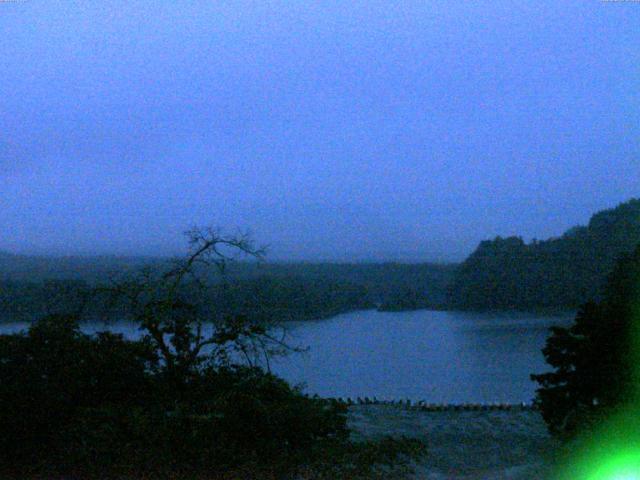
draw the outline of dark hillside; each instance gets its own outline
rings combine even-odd
[[[449,304],[452,308],[474,310],[515,309],[523,310],[536,309],[573,309],[585,301],[599,298],[607,276],[620,256],[631,252],[640,241],[640,200],[633,199],[612,209],[605,210],[594,214],[587,226],[574,227],[559,237],[527,244],[519,237],[500,238],[481,242],[475,251],[461,264],[450,289]]]

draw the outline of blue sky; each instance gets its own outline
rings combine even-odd
[[[218,225],[230,231],[250,229],[258,242],[270,244],[271,259],[354,260],[460,260],[482,239],[519,233],[527,239],[554,236],[573,225],[587,222],[590,214],[640,194],[640,3],[589,1],[347,1],[341,2],[281,1],[154,1],[60,2],[28,0],[0,3],[0,249],[26,253],[85,254],[162,254],[178,252],[185,245],[181,233],[192,225]]]

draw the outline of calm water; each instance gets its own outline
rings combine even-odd
[[[546,368],[540,349],[544,346],[550,325],[569,325],[573,316],[547,317],[517,314],[503,315],[439,312],[424,310],[412,312],[380,312],[369,310],[340,315],[326,320],[290,323],[288,343],[298,346],[309,347],[309,351],[277,360],[272,366],[274,371],[293,383],[306,383],[306,391],[324,396],[341,397],[375,396],[380,399],[396,399],[405,398],[435,402],[512,402],[531,401],[536,385],[528,379],[531,372],[543,372]],[[134,324],[117,323],[107,327],[133,338],[139,334]],[[18,331],[27,325],[14,323],[0,325],[0,332]],[[102,323],[91,323],[84,328],[89,332],[106,329]]]

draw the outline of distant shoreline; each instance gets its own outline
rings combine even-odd
[[[385,309],[377,307],[371,308],[360,308],[350,309],[329,315],[313,318],[284,320],[279,323],[285,324],[294,322],[299,323],[321,321],[328,320],[343,315],[356,313],[374,311],[382,313],[407,313],[424,311],[445,312],[494,316],[497,318],[501,317],[526,316],[531,315],[539,317],[573,317],[576,313],[576,309],[550,309],[528,310],[469,310],[452,309],[443,307],[439,308],[433,308],[429,307],[409,309]],[[36,321],[37,318],[26,319],[22,318],[10,318],[6,315],[0,315],[0,325],[13,324],[21,324],[28,325]],[[102,323],[103,319],[97,319],[87,318],[80,323],[88,323],[98,321]],[[126,320],[109,319],[103,321],[107,323],[126,321]],[[212,323],[206,321],[203,323]]]

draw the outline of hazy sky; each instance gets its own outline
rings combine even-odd
[[[640,194],[640,2],[569,1],[313,1],[59,1],[27,0],[0,3],[0,249],[26,253],[89,254],[173,253],[185,245],[180,232],[195,224],[250,229],[259,242],[271,244],[271,258],[461,260],[480,240],[500,234],[545,238],[588,220],[590,214]]]

